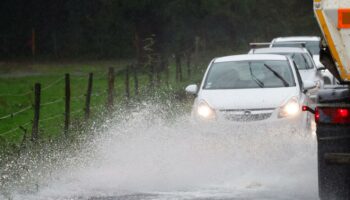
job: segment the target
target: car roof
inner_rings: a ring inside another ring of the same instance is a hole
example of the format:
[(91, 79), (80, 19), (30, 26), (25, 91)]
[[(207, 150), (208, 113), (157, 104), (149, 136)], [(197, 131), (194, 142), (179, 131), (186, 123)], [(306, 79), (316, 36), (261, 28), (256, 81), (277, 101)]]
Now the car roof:
[(320, 41), (320, 37), (316, 36), (295, 36), (293, 37), (279, 37), (274, 39), (273, 42), (295, 42), (312, 41)]
[(282, 55), (266, 54), (243, 54), (241, 55), (234, 55), (222, 57), (215, 58), (213, 62), (216, 63), (222, 62), (237, 61), (255, 60), (287, 60), (287, 57)]
[(260, 53), (258, 54), (265, 53), (308, 53), (308, 50), (304, 48), (292, 47), (275, 47), (271, 48), (261, 48), (253, 49), (252, 48), (251, 53)]

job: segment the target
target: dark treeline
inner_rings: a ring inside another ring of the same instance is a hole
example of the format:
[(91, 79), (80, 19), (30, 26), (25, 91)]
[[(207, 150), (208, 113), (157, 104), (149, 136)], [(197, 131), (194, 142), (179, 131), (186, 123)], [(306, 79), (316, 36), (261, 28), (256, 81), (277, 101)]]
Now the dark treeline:
[(51, 1), (45, 0), (7, 0), (2, 2), (0, 9), (1, 16), (0, 43), (0, 58), (5, 59), (14, 59), (31, 57), (34, 43), (36, 56), (54, 58), (110, 58), (133, 57), (141, 53), (150, 45), (153, 51), (169, 54), (187, 51), (194, 51), (195, 43), (202, 48), (212, 51), (225, 48), (230, 49), (240, 48), (250, 42), (268, 41), (275, 36), (300, 35), (310, 35), (319, 34), (312, 11), (312, 1), (308, 0), (55, 0)]

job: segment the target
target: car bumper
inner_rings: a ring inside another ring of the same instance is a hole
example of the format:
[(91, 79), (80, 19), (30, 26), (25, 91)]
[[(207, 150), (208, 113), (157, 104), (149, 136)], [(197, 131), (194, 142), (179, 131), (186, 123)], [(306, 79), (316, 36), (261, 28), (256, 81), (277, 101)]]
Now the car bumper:
[(229, 118), (222, 113), (217, 113), (216, 119), (207, 120), (198, 118), (194, 116), (192, 117), (196, 123), (205, 124), (212, 124), (225, 126), (244, 127), (248, 127), (248, 126), (257, 128), (261, 128), (265, 130), (271, 129), (272, 130), (277, 130), (275, 129), (283, 130), (295, 133), (301, 132), (305, 133), (305, 131), (309, 130), (311, 125), (310, 123), (311, 117), (305, 112), (300, 112), (297, 116), (289, 117), (279, 118), (277, 113), (273, 112), (268, 118), (259, 120), (242, 120), (244, 119), (237, 120), (234, 118)]

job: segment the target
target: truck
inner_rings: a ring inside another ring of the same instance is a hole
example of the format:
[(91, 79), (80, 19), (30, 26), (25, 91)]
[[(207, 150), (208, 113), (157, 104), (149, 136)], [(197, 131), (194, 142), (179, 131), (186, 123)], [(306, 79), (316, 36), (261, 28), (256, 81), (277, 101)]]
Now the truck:
[(303, 108), (304, 110), (313, 112), (315, 116), (318, 154), (318, 173), (319, 195), (321, 200), (350, 200), (350, 0), (314, 0), (314, 13), (320, 28), (323, 35), (323, 39), (320, 45), (320, 62), (336, 77), (340, 84), (326, 87), (318, 92), (317, 97), (317, 104), (312, 108)]

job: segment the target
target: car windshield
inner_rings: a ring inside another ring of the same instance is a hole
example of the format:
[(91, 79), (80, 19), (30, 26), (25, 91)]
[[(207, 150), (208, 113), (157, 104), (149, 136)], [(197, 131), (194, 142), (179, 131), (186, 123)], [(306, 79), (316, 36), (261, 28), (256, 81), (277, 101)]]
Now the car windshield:
[(274, 47), (301, 47), (303, 46), (299, 43), (305, 43), (305, 48), (306, 48), (310, 51), (312, 55), (319, 55), (320, 50), (319, 43), (318, 41), (300, 41), (296, 42), (275, 42), (271, 45)]
[(300, 70), (304, 70), (311, 69), (313, 68), (313, 64), (311, 60), (312, 58), (306, 54), (309, 54), (307, 53), (289, 53), (281, 52), (283, 53), (275, 52), (263, 52), (261, 53), (276, 54), (290, 56), (294, 61), (296, 64), (298, 69)]
[(236, 61), (213, 63), (209, 70), (204, 86), (204, 89), (234, 89), (257, 88), (270, 88), (287, 87), (291, 87), (296, 85), (294, 80), (293, 73), (287, 60), (283, 61), (272, 61), (268, 60), (260, 61), (255, 60), (253, 61)]
[(306, 46), (305, 46), (312, 54), (313, 55), (319, 55), (320, 53), (320, 45), (318, 41), (314, 41), (310, 42), (306, 42)]

